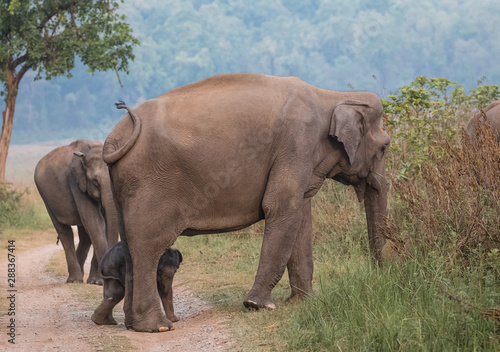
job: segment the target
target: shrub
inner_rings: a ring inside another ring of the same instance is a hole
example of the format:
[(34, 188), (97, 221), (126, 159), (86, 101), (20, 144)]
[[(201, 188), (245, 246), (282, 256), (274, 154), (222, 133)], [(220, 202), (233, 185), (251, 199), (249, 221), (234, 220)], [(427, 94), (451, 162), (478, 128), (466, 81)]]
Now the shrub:
[(473, 111), (485, 107), (493, 100), (500, 98), (500, 88), (496, 85), (483, 85), (471, 90), (469, 95), (464, 94), (463, 86), (444, 78), (428, 78), (424, 76), (418, 76), (411, 84), (401, 87), (398, 91), (391, 94), (383, 102), (386, 115), (386, 126), (390, 133), (392, 138), (387, 166), (399, 175), (397, 177), (407, 180), (420, 174), (424, 163), (429, 161), (430, 149), (434, 147), (437, 135), (450, 141), (454, 141), (459, 134), (461, 123), (470, 119), (473, 115)]
[(500, 247), (500, 147), (496, 142), (496, 137), (490, 126), (478, 120), (472, 141), (463, 129), (461, 143), (452, 143), (446, 138), (438, 136), (433, 148), (429, 149), (429, 161), (422, 166), (421, 178), (408, 181), (394, 178), (393, 183), (400, 205), (399, 209), (395, 209), (394, 220), (396, 218), (406, 244), (421, 252), (437, 251), (441, 255), (447, 257), (451, 266), (457, 259), (472, 260), (478, 252), (495, 253)]
[(19, 228), (42, 229), (47, 229), (52, 226), (50, 218), (40, 197), (35, 193), (31, 192), (29, 188), (19, 191), (15, 189), (9, 183), (0, 183), (0, 230), (7, 228)]
[(27, 188), (23, 191), (20, 192), (11, 188), (11, 185), (7, 183), (0, 183), (0, 229), (7, 227), (11, 227), (19, 224), (21, 216), (20, 217), (21, 207), (21, 199), (23, 195), (29, 193)]

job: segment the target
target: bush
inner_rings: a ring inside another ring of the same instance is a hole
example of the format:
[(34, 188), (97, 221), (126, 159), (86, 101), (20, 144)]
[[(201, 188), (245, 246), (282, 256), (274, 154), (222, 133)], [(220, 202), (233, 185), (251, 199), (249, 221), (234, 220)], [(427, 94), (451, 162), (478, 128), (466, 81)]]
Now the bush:
[[(493, 253), (500, 248), (500, 147), (496, 142), (496, 135), (484, 121), (476, 121), (476, 130), (472, 142), (461, 126), (457, 117), (436, 118), (436, 115), (448, 116), (448, 112), (434, 112), (431, 118), (422, 118), (413, 134), (420, 136), (408, 140), (413, 149), (408, 159), (413, 167), (408, 169), (400, 169), (401, 164), (392, 163), (390, 173), (395, 193), (391, 207), (393, 224), (384, 229), (388, 238), (404, 243), (406, 247), (421, 253), (435, 251), (448, 258), (449, 265), (453, 265), (455, 260), (480, 260), (479, 253)], [(409, 137), (413, 133), (407, 131), (410, 126), (401, 123), (400, 115), (394, 115), (391, 119), (395, 135)], [(417, 104), (413, 111), (420, 111), (429, 104), (425, 103), (421, 105), (424, 100), (407, 100), (403, 103), (399, 99), (400, 104)], [(477, 96), (473, 95), (467, 99), (457, 99), (458, 109), (464, 101), (477, 101)], [(449, 103), (454, 100), (441, 95), (441, 99)], [(460, 138), (454, 138), (455, 130), (461, 131)], [(454, 124), (445, 125), (444, 121), (455, 121)], [(396, 154), (398, 150), (396, 138), (396, 146), (392, 152)], [(397, 108), (392, 107), (393, 115), (397, 112)], [(417, 127), (425, 124), (430, 124), (424, 128)], [(420, 79), (428, 84), (432, 81)], [(428, 92), (420, 96), (433, 95)]]
[(473, 115), (473, 111), (486, 107), (489, 102), (500, 98), (500, 88), (495, 85), (483, 85), (471, 90), (469, 96), (464, 93), (463, 86), (443, 78), (428, 78), (424, 76), (418, 76), (410, 85), (405, 85), (396, 92), (388, 95), (388, 99), (383, 100), (386, 117), (386, 126), (392, 138), (387, 165), (393, 172), (397, 172), (399, 178), (406, 180), (420, 175), (423, 165), (429, 161), (430, 151), (435, 145), (437, 134), (453, 143), (459, 135), (461, 123), (470, 119)]
[(0, 183), (0, 230), (7, 228), (20, 228), (43, 229), (50, 228), (51, 222), (49, 217), (41, 200), (39, 197), (34, 197), (28, 187), (21, 191), (12, 188), (12, 185), (5, 183)]
[(10, 184), (6, 183), (0, 183), (0, 229), (7, 227), (12, 227), (18, 225), (20, 222), (21, 214), (21, 199), (23, 195), (28, 193), (28, 188), (21, 192), (12, 189)]

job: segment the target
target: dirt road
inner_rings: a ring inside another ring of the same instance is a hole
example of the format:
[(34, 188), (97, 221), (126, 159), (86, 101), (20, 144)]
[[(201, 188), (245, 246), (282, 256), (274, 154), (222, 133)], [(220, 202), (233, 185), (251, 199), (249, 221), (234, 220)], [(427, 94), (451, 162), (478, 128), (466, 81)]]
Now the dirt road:
[[(0, 320), (1, 332), (0, 350), (39, 351), (127, 351), (131, 350), (144, 351), (227, 351), (231, 344), (226, 323), (228, 318), (213, 314), (210, 306), (196, 297), (179, 282), (174, 284), (174, 307), (181, 320), (175, 324), (175, 331), (152, 334), (125, 330), (123, 323), (124, 318), (121, 304), (115, 308), (115, 318), (118, 322), (118, 326), (97, 326), (90, 319), (94, 308), (80, 301), (77, 292), (65, 283), (65, 278), (46, 273), (46, 266), (50, 259), (57, 251), (61, 251), (63, 247), (52, 244), (16, 254), (16, 276), (16, 330), (15, 345), (8, 343), (8, 316), (3, 311)], [(7, 265), (2, 265), (0, 276), (3, 294), (7, 294)], [(84, 285), (98, 296), (102, 295), (102, 287), (93, 285), (79, 284)], [(89, 270), (87, 262), (86, 273)]]

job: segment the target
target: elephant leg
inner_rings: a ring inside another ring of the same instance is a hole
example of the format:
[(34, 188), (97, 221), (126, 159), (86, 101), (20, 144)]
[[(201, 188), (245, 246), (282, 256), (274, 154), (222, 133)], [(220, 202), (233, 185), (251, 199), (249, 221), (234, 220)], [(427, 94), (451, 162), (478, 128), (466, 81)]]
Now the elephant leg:
[(108, 247), (105, 231), (106, 229), (106, 224), (98, 203), (80, 192), (78, 186), (72, 184), (70, 185), (77, 209), (84, 228), (89, 237), (94, 249), (94, 250), (98, 263)]
[[(160, 332), (172, 330), (173, 326), (172, 322), (166, 318), (161, 309), (160, 303), (158, 299), (157, 282), (157, 269), (160, 257), (164, 252), (166, 248), (172, 245), (176, 237), (173, 233), (168, 233), (166, 224), (158, 224), (156, 231), (148, 231), (147, 235), (144, 234), (144, 230), (140, 224), (133, 223), (131, 219), (129, 224), (125, 224), (126, 230), (126, 237), (132, 265), (132, 270), (130, 270), (130, 266), (127, 262), (126, 292), (124, 309), (126, 317), (125, 321), (127, 328), (132, 328), (136, 331), (149, 332)], [(143, 218), (135, 213), (136, 216), (127, 217), (125, 214), (124, 219), (130, 219)], [(144, 218), (147, 218), (148, 214), (144, 214)]]
[(58, 235), (64, 249), (68, 268), (69, 275), (66, 283), (79, 283), (83, 282), (83, 273), (80, 265), (78, 261), (75, 249), (74, 240), (74, 235), (72, 229), (69, 225), (65, 225), (58, 223), (57, 224), (54, 222)]
[(103, 285), (103, 282), (98, 273), (98, 263), (96, 255), (94, 250), (94, 253), (91, 262), (91, 266), (88, 279), (87, 278), (87, 283), (92, 284), (99, 285)]
[(103, 300), (99, 306), (95, 310), (91, 318), (93, 322), (99, 325), (116, 325), (117, 323), (112, 314), (113, 309), (123, 298), (125, 294), (125, 288), (119, 280), (113, 279), (105, 279), (103, 289)]
[[(82, 275), (84, 274), (84, 265), (87, 258), (88, 254), (91, 244), (91, 240), (88, 234), (83, 226), (78, 226), (79, 242), (76, 253), (78, 261), (81, 267)], [(95, 252), (95, 250), (93, 256), (91, 263), (91, 267), (87, 283), (92, 284), (102, 285), (102, 280), (98, 274), (98, 264)]]
[(74, 235), (71, 226), (63, 224), (59, 222), (49, 206), (46, 206), (46, 208), (58, 235), (58, 238), (62, 243), (65, 254), (68, 270), (69, 275), (66, 283), (83, 282), (83, 274), (76, 255), (74, 241)]
[(79, 242), (76, 252), (77, 259), (80, 266), (81, 267), (82, 275), (84, 274), (84, 265), (88, 255), (89, 250), (91, 245), (91, 241), (84, 227), (82, 226), (78, 226)]
[(164, 307), (165, 313), (168, 319), (173, 322), (176, 322), (180, 320), (178, 316), (174, 314), (173, 299), (173, 292), (172, 288), (166, 293), (165, 297), (160, 295), (163, 307)]
[(287, 266), (289, 276), (289, 280), (291, 288), (291, 294), (288, 300), (292, 302), (302, 299), (312, 292), (313, 263), (312, 248), (312, 227), (311, 206), (310, 199), (304, 207), (302, 223)]
[(253, 287), (248, 294), (244, 302), (245, 307), (256, 310), (262, 308), (275, 309), (276, 305), (271, 298), (271, 291), (282, 277), (291, 255), (302, 220), (303, 214), (303, 200), (296, 200), (296, 204), (300, 202), (300, 205), (293, 207), (290, 202), (287, 209), (279, 208), (286, 202), (276, 202), (276, 197), (271, 197), (274, 205), (276, 203), (276, 208), (270, 208), (266, 213), (266, 220), (265, 229), (258, 270)]
[(164, 267), (161, 274), (157, 276), (157, 286), (158, 290), (165, 313), (167, 317), (170, 321), (175, 322), (179, 321), (179, 318), (175, 315), (174, 311), (173, 302), (173, 293), (172, 284), (174, 275), (176, 271), (176, 268), (172, 266)]

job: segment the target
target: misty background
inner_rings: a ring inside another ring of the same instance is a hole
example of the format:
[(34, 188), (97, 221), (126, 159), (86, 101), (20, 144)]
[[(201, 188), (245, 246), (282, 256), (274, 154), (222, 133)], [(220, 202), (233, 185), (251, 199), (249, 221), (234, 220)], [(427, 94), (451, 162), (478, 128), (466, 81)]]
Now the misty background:
[[(127, 0), (119, 7), (142, 45), (134, 47), (135, 61), (130, 64), (130, 74), (119, 74), (124, 87), (120, 86), (114, 71), (90, 74), (80, 62), (72, 72), (73, 78), (62, 77), (49, 81), (43, 80), (33, 81), (36, 73), (28, 72), (22, 80), (15, 112), (12, 143), (19, 144), (80, 138), (103, 141), (124, 112), (116, 109), (113, 103), (121, 99), (131, 106), (160, 95), (175, 87), (194, 82), (216, 74), (236, 72), (256, 72), (274, 75), (294, 75), (315, 86), (335, 90), (370, 90), (384, 97), (411, 81), (418, 75), (447, 78), (465, 86), (466, 91), (477, 86), (479, 79), (485, 84), (500, 84), (500, 6), (497, 1), (446, 0), (440, 1), (424, 0), (417, 2), (385, 0), (378, 1), (366, 0), (347, 1), (333, 0), (258, 0), (249, 2), (241, 0)], [(2, 99), (0, 109), (6, 108)]]

